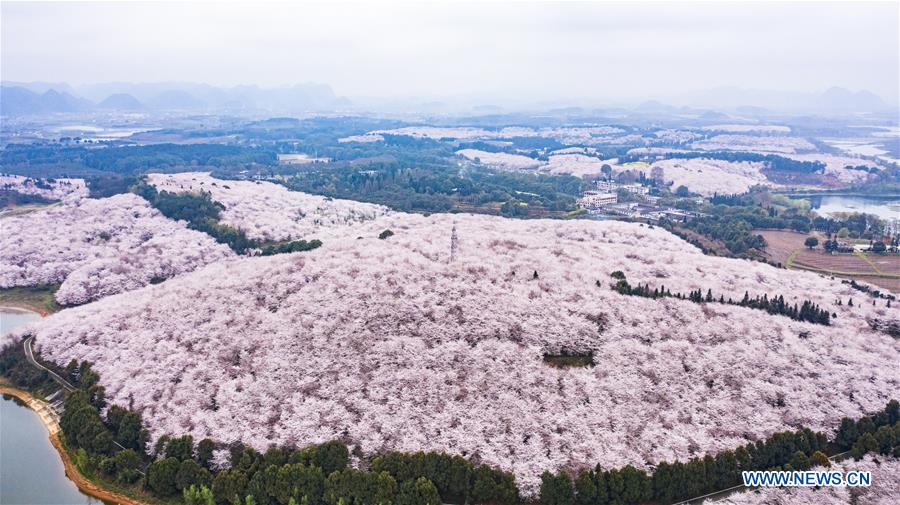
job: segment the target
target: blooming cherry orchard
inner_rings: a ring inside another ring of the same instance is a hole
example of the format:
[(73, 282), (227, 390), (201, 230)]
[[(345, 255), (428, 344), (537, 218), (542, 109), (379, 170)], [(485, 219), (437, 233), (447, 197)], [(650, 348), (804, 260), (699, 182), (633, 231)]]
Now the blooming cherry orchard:
[(690, 191), (704, 195), (721, 194), (733, 194), (746, 192), (750, 188), (757, 185), (772, 185), (763, 173), (766, 164), (759, 162), (732, 162), (720, 160), (698, 158), (696, 159), (668, 159), (655, 162), (652, 166), (662, 168), (665, 180), (673, 182), (672, 187), (686, 186)]
[(541, 161), (527, 156), (505, 153), (501, 152), (497, 153), (489, 152), (473, 149), (463, 149), (454, 153), (469, 160), (477, 160), (486, 165), (505, 170), (517, 171), (518, 170), (534, 170), (540, 168), (543, 164)]
[(380, 205), (324, 197), (290, 190), (274, 183), (224, 180), (215, 179), (207, 173), (181, 173), (177, 174), (149, 174), (149, 182), (161, 191), (178, 192), (190, 192), (203, 191), (211, 193), (211, 198), (225, 206), (221, 219), (222, 223), (241, 229), (249, 238), (267, 241), (331, 237), (335, 233), (343, 233), (341, 228), (358, 224), (388, 213), (389, 209)]
[[(326, 246), (309, 252), (221, 261), (162, 283), (59, 312), (27, 327), (43, 356), (58, 363), (88, 359), (100, 374), (110, 402), (139, 408), (155, 439), (164, 434), (189, 434), (229, 442), (241, 440), (261, 450), (273, 443), (311, 444), (342, 437), (368, 455), (389, 450), (442, 450), (513, 471), (525, 495), (536, 495), (543, 470), (649, 465), (718, 451), (798, 426), (831, 431), (843, 416), (855, 417), (879, 409), (900, 387), (896, 366), (900, 355), (898, 340), (869, 328), (866, 318), (898, 318), (898, 305), (845, 302), (865, 296), (844, 284), (811, 273), (780, 270), (764, 264), (709, 256), (659, 228), (613, 221), (514, 220), (475, 215), (418, 215), (391, 213), (346, 229)], [(610, 272), (622, 270), (632, 284), (645, 283), (684, 293), (697, 289), (732, 298), (778, 293), (789, 303), (810, 299), (838, 316), (828, 327), (737, 306), (621, 295), (610, 288)], [(593, 352), (594, 367), (557, 368), (543, 361), (544, 353)], [(451, 234), (455, 226), (457, 246), (451, 262)], [(394, 233), (384, 240), (376, 237), (386, 228)]]
[(37, 195), (49, 199), (67, 201), (87, 197), (89, 192), (84, 179), (71, 179), (63, 178), (50, 180), (38, 179), (15, 175), (0, 174), (0, 190), (10, 190), (24, 194)]
[(811, 143), (803, 138), (782, 136), (767, 136), (735, 135), (728, 134), (724, 135), (718, 135), (708, 139), (692, 143), (693, 148), (710, 151), (726, 150), (779, 153), (795, 153), (816, 151), (816, 147)]
[(734, 133), (758, 133), (781, 134), (790, 134), (791, 128), (787, 126), (779, 125), (749, 124), (721, 124), (717, 125), (704, 126), (699, 130), (725, 132)]
[(549, 157), (549, 162), (546, 168), (551, 174), (569, 174), (577, 177), (594, 176), (602, 174), (602, 168), (604, 164), (616, 165), (617, 160), (603, 160), (597, 157), (580, 154), (554, 154)]
[(843, 183), (863, 183), (867, 180), (875, 177), (875, 175), (863, 170), (858, 170), (846, 167), (865, 167), (869, 170), (878, 171), (884, 170), (884, 168), (880, 163), (865, 159), (848, 156), (838, 156), (827, 154), (817, 154), (787, 155), (786, 157), (800, 161), (819, 162), (824, 163), (826, 167), (823, 173), (833, 177)]
[(45, 284), (62, 283), (55, 297), (61, 304), (79, 304), (112, 294), (142, 287), (157, 279), (164, 279), (233, 255), (228, 247), (217, 243), (206, 234), (188, 229), (182, 224), (165, 218), (142, 198), (130, 193), (103, 199), (84, 199), (26, 214), (3, 218), (0, 240), (0, 288)]

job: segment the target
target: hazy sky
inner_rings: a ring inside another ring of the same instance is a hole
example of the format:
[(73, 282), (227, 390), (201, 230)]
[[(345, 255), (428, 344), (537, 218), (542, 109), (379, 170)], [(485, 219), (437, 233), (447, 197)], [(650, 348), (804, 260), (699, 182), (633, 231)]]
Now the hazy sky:
[(2, 76), (3, 80), (87, 83), (110, 81), (195, 81), (219, 85), (252, 84), (271, 86), (311, 81), (330, 84), (340, 96), (441, 97), (473, 95), (529, 99), (574, 99), (609, 100), (660, 98), (721, 86), (818, 92), (832, 86), (871, 90), (894, 104), (900, 87), (900, 13), (897, 2), (828, 4), (720, 3), (419, 3), (316, 4), (210, 3), (15, 3), (2, 1)]

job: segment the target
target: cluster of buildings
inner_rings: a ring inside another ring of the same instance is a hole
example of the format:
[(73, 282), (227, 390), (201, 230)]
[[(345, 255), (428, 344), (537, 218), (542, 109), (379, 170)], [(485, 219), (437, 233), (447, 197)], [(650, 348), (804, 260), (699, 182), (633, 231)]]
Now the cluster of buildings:
[(579, 206), (590, 211), (596, 211), (618, 203), (618, 194), (622, 191), (641, 196), (655, 204), (654, 197), (649, 196), (650, 188), (637, 183), (627, 184), (623, 184), (606, 180), (599, 180), (595, 182), (597, 190), (593, 190), (585, 191), (577, 202)]
[(697, 217), (701, 215), (699, 212), (687, 211), (669, 207), (631, 202), (607, 206), (604, 210), (611, 215), (656, 222), (664, 218), (673, 221), (681, 221), (693, 217)]
[[(592, 214), (610, 217), (617, 217), (658, 221), (664, 218), (675, 221), (679, 221), (692, 217), (696, 217), (700, 213), (681, 210), (670, 207), (659, 205), (659, 197), (649, 196), (650, 188), (639, 184), (624, 184), (604, 180), (596, 181), (596, 190), (589, 190), (584, 192), (581, 198), (577, 200), (577, 204)], [(640, 197), (638, 202), (632, 201), (619, 202), (619, 196), (623, 191)]]
[(649, 195), (650, 188), (637, 183), (627, 184), (622, 184), (610, 181), (599, 180), (596, 182), (596, 186), (599, 191), (610, 193), (618, 193), (618, 191), (624, 191), (639, 195)]
[(600, 210), (604, 207), (618, 203), (618, 198), (617, 193), (611, 192), (606, 192), (589, 190), (584, 192), (581, 198), (576, 201), (579, 207), (592, 211)]

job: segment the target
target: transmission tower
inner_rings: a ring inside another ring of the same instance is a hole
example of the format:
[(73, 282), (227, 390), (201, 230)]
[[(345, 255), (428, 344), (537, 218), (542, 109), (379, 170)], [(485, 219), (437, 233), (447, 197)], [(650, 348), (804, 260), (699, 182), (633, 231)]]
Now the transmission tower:
[(455, 222), (452, 228), (450, 250), (450, 261), (451, 263), (455, 261), (458, 253), (458, 239), (456, 227)]

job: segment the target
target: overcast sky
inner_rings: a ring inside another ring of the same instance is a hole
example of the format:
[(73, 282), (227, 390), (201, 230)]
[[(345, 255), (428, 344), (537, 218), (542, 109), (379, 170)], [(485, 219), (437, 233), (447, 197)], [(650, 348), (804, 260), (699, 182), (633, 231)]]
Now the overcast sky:
[(898, 2), (829, 4), (649, 3), (530, 3), (326, 4), (100, 3), (3, 3), (2, 8), (2, 76), (3, 80), (84, 83), (112, 81), (194, 81), (219, 85), (256, 84), (267, 87), (302, 82), (319, 82), (331, 85), (340, 96), (443, 97), (470, 95), (527, 99), (586, 99), (602, 101), (660, 98), (721, 86), (818, 92), (832, 86), (870, 90), (896, 104), (900, 78), (900, 43)]

